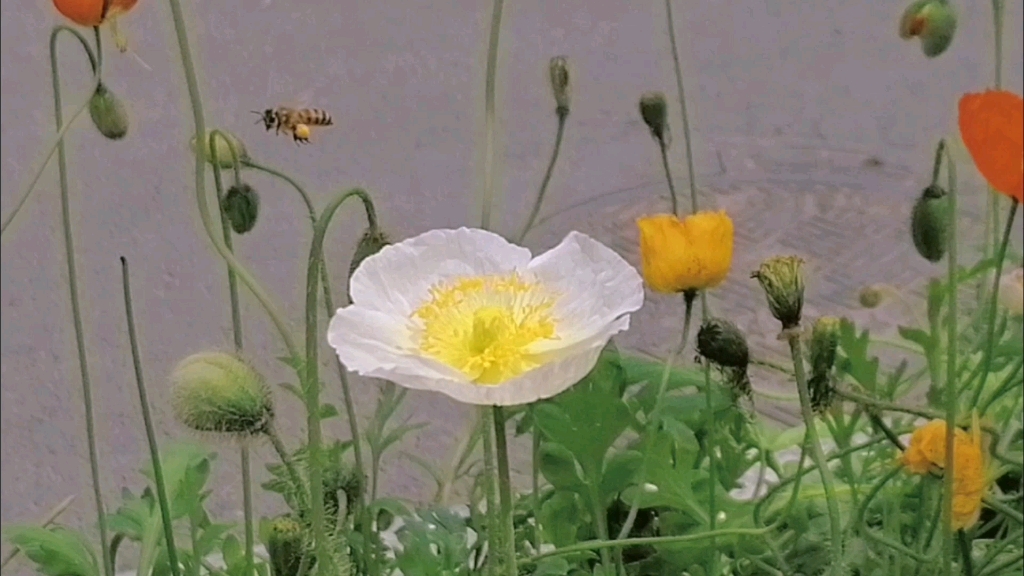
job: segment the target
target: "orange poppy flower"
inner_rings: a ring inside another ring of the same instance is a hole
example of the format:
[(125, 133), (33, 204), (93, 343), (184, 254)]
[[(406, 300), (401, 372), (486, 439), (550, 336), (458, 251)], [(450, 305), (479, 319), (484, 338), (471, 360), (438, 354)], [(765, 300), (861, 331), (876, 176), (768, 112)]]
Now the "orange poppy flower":
[(990, 90), (982, 93), (966, 94), (959, 101), (959, 127), (962, 139), (978, 169), (993, 189), (1020, 202), (1024, 202), (1024, 98), (1011, 92)]
[(55, 8), (64, 16), (73, 22), (82, 26), (89, 27), (99, 26), (108, 19), (131, 10), (138, 0), (53, 0)]

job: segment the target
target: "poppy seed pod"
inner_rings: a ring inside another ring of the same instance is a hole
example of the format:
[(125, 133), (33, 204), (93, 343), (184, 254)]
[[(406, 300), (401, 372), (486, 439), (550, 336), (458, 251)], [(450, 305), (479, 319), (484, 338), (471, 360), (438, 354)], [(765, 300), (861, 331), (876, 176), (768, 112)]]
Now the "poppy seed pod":
[(187, 427), (200, 432), (212, 432), (236, 435), (244, 437), (261, 435), (267, 433), (273, 421), (273, 408), (270, 391), (261, 375), (238, 357), (224, 353), (214, 352), (205, 352), (190, 356), (177, 365), (172, 375), (172, 405), (176, 418)]
[[(223, 169), (228, 169), (233, 167), (233, 159), (231, 149), (233, 146), (238, 155), (240, 161), (248, 160), (249, 156), (246, 148), (243, 142), (234, 135), (224, 130), (219, 130), (223, 137), (218, 136), (214, 140), (214, 150), (216, 154), (216, 164)], [(209, 131), (203, 139), (202, 154), (204, 159), (213, 166), (214, 158), (210, 151), (208, 144), (210, 137)], [(190, 147), (195, 153), (196, 140), (194, 136), (190, 139)]]
[(229, 188), (222, 200), (222, 208), (233, 231), (237, 234), (245, 234), (253, 229), (258, 218), (260, 202), (258, 194), (251, 186), (245, 183), (240, 183)]
[(267, 541), (267, 550), (273, 570), (274, 576), (298, 576), (305, 550), (305, 546), (302, 526), (294, 519), (288, 516), (282, 516), (271, 521), (268, 528)]
[(792, 329), (798, 326), (801, 319), (804, 294), (804, 283), (802, 271), (804, 260), (795, 256), (777, 256), (764, 261), (758, 270), (750, 276), (757, 280), (765, 292), (771, 312), (775, 318), (781, 322), (784, 330)]
[(924, 189), (913, 208), (911, 218), (911, 229), (914, 246), (920, 255), (927, 260), (934, 263), (940, 261), (945, 254), (947, 248), (948, 214), (949, 203), (946, 191), (938, 185), (933, 185)]
[(940, 0), (918, 0), (907, 7), (900, 20), (899, 27), (899, 34), (902, 39), (907, 40), (916, 37), (920, 38), (923, 53), (929, 58), (933, 58), (943, 53), (951, 45), (957, 26), (957, 17), (948, 3)]
[(647, 92), (642, 95), (639, 102), (639, 108), (642, 119), (649, 128), (652, 135), (663, 144), (666, 140), (667, 126), (667, 103), (664, 94), (660, 92)]
[(129, 126), (128, 116), (124, 105), (121, 100), (101, 82), (97, 87), (89, 102), (89, 112), (93, 123), (101, 134), (110, 140), (118, 140), (124, 137), (127, 133)]
[(569, 112), (570, 97), (569, 86), (570, 79), (567, 60), (566, 56), (556, 56), (551, 59), (549, 63), (549, 68), (550, 80), (556, 104), (556, 113), (560, 116), (566, 116)]
[(377, 226), (370, 226), (364, 232), (355, 250), (350, 264), (349, 275), (351, 277), (362, 262), (367, 258), (377, 253), (391, 242), (388, 236)]

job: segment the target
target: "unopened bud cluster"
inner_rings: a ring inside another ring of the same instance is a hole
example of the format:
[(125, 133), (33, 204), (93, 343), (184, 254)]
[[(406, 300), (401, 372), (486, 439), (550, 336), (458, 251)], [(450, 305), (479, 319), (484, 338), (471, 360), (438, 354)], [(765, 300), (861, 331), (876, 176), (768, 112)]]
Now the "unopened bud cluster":
[(777, 256), (764, 261), (758, 270), (752, 273), (751, 277), (757, 280), (765, 292), (770, 310), (774, 317), (782, 323), (783, 330), (790, 330), (797, 327), (800, 323), (804, 298), (803, 259), (795, 256)]

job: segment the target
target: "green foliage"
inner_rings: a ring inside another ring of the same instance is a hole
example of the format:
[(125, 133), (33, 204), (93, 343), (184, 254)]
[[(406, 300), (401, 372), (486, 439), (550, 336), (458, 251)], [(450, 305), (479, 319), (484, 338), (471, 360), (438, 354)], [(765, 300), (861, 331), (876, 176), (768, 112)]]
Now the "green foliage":
[(44, 528), (29, 526), (12, 526), (4, 530), (4, 538), (17, 547), (35, 564), (38, 571), (47, 576), (100, 576), (100, 570), (96, 555), (87, 540), (79, 533), (63, 527)]

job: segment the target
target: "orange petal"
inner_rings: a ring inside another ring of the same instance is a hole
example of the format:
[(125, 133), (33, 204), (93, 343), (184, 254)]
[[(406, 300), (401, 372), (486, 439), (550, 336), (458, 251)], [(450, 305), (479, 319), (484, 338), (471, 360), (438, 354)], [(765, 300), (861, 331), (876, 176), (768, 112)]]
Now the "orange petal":
[(77, 24), (87, 27), (92, 27), (97, 26), (103, 22), (103, 0), (53, 0), (55, 8), (65, 17)]
[(994, 189), (1020, 202), (1024, 202), (1024, 100), (1018, 95), (1005, 91), (990, 91), (964, 95), (959, 102), (959, 126), (962, 139), (979, 171)]

